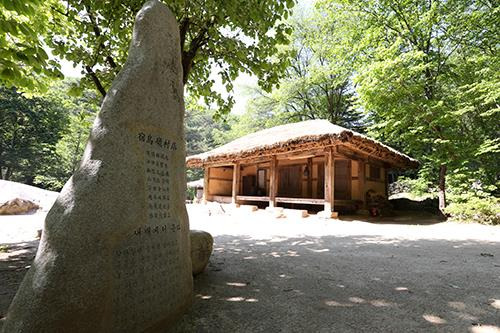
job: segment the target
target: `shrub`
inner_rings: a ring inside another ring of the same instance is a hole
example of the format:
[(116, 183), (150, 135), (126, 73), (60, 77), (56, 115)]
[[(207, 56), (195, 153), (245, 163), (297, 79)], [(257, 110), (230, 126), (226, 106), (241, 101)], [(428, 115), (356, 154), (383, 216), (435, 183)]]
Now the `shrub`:
[(446, 213), (450, 215), (453, 219), (464, 222), (475, 222), (483, 224), (496, 225), (500, 225), (500, 198), (489, 196), (486, 197), (470, 196), (465, 199), (459, 200), (450, 204), (446, 209)]
[(413, 179), (406, 177), (400, 176), (396, 182), (389, 184), (389, 194), (391, 195), (405, 193), (409, 197), (413, 199), (423, 197), (432, 197), (436, 195), (430, 191), (430, 184), (422, 178)]

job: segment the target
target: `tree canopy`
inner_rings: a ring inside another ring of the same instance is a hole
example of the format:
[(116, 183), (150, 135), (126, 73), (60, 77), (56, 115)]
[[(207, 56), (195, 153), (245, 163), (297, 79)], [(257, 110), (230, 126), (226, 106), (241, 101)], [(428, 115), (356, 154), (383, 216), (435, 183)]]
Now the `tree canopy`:
[(88, 137), (91, 124), (97, 110), (96, 95), (89, 91), (85, 91), (81, 97), (72, 97), (67, 95), (68, 86), (72, 84), (70, 79), (52, 84), (49, 88), (50, 92), (41, 97), (34, 97), (28, 98), (13, 88), (0, 88), (0, 178), (38, 185), (48, 189), (59, 190), (72, 174), (79, 163)]
[[(288, 43), (287, 35), (290, 31), (288, 25), (282, 20), (287, 18), (294, 4), (294, 0), (203, 1), (169, 0), (165, 2), (177, 18), (179, 25), (182, 54), (183, 79), (191, 95), (204, 98), (207, 104), (218, 104), (218, 113), (228, 113), (235, 100), (230, 94), (226, 100), (220, 92), (214, 91), (215, 77), (211, 74), (215, 72), (229, 94), (233, 88), (233, 80), (242, 72), (253, 74), (259, 78), (259, 84), (268, 91), (277, 81), (287, 63), (286, 58), (277, 59), (272, 57), (276, 52), (276, 45)], [(83, 66), (85, 77), (80, 83), (81, 88), (93, 86), (104, 96), (112, 80), (125, 62), (135, 16), (143, 4), (143, 0), (135, 0), (104, 2), (97, 0), (78, 1), (74, 0), (52, 1), (49, 22), (51, 28), (45, 36), (45, 41), (55, 55)]]
[(371, 121), (370, 134), (400, 148), (420, 159), (422, 166), (421, 175), (433, 182), (438, 174), (442, 197), (440, 206), (444, 207), (444, 181), (447, 170), (455, 173), (464, 171), (483, 174), (482, 181), (484, 185), (495, 183), (498, 161), (499, 143), (498, 134), (498, 98), (500, 92), (498, 46), (499, 27), (497, 21), (499, 10), (494, 2), (454, 0), (450, 1), (414, 0), (381, 1), (367, 0), (360, 1), (348, 0), (331, 1), (327, 0), (318, 2), (322, 22), (338, 22), (331, 33), (338, 38), (319, 38), (329, 46), (328, 41), (347, 43), (354, 46), (350, 54), (332, 54), (333, 58), (354, 57), (356, 93), (358, 107), (366, 111)]
[(257, 100), (251, 104), (252, 108), (263, 108), (258, 112), (272, 111), (275, 117), (279, 117), (279, 123), (286, 123), (311, 119), (327, 119), (335, 124), (363, 132), (363, 123), (362, 116), (352, 103), (354, 88), (349, 78), (353, 73), (353, 65), (345, 58), (331, 58), (331, 47), (340, 48), (335, 45), (326, 46), (321, 39), (325, 37), (325, 31), (331, 26), (319, 25), (315, 21), (317, 13), (304, 10), (295, 13), (289, 21), (293, 31), (290, 37), (291, 41), (289, 45), (280, 47), (280, 54), (290, 54), (289, 64), (278, 87), (270, 93), (260, 90), (256, 95)]
[[(500, 129), (498, 122), (500, 106), (499, 5), (491, 0), (317, 0), (314, 6), (302, 6), (291, 16), (294, 0), (208, 1), (164, 0), (179, 21), (183, 71), (186, 90), (186, 135), (189, 154), (205, 151), (251, 132), (285, 123), (320, 118), (354, 130), (362, 131), (420, 160), (421, 170), (405, 174), (417, 178), (418, 188), (440, 193), (441, 208), (445, 207), (445, 192), (451, 198), (454, 214), (463, 209), (456, 205), (468, 202), (474, 205), (484, 198), (485, 211), (499, 202)], [(79, 160), (87, 131), (99, 100), (88, 88), (96, 88), (102, 97), (125, 60), (135, 15), (144, 1), (50, 0), (30, 0), (22, 2), (0, 1), (0, 30), (5, 33), (0, 37), (0, 83), (7, 86), (17, 85), (19, 89), (1, 88), (2, 123), (0, 161), (3, 177), (26, 174), (25, 180), (37, 182), (47, 187), (58, 188)], [(257, 76), (259, 84), (242, 115), (228, 114), (234, 101), (233, 96), (214, 91), (218, 79), (231, 93), (234, 79), (242, 72)], [(64, 81), (39, 98), (29, 99), (18, 91), (33, 92), (60, 74), (56, 63), (48, 58), (50, 53), (84, 67), (81, 81)], [(38, 151), (50, 152), (34, 174), (29, 164), (39, 160)], [(62, 90), (71, 86), (74, 92), (85, 92), (78, 98), (65, 95)], [(41, 118), (51, 134), (37, 127)], [(188, 171), (190, 180), (199, 177), (200, 173)], [(43, 113), (38, 118), (33, 115), (33, 109)], [(30, 140), (30, 136), (40, 135), (40, 139)], [(466, 209), (468, 215), (475, 209)]]
[(31, 91), (43, 89), (47, 84), (47, 79), (62, 77), (59, 66), (56, 61), (50, 59), (43, 47), (42, 39), (49, 29), (50, 12), (48, 3), (42, 0), (27, 0), (25, 1), (0, 1), (0, 82), (8, 86), (16, 86)]

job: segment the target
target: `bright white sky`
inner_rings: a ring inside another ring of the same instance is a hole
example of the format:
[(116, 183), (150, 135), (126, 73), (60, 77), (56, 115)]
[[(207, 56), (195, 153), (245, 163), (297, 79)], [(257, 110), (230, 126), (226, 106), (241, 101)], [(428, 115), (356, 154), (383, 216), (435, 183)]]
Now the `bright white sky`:
[[(247, 102), (251, 96), (251, 92), (252, 88), (257, 86), (257, 77), (242, 73), (234, 82), (234, 87), (233, 94), (235, 101), (235, 105), (233, 106), (232, 113), (241, 114), (245, 111)], [(75, 68), (71, 63), (65, 60), (59, 60), (63, 74), (68, 77), (81, 77), (82, 68), (80, 67)], [(213, 73), (213, 78), (215, 81), (215, 85), (214, 89), (225, 97), (228, 95), (225, 88), (222, 84), (216, 73)], [(311, 8), (316, 0), (298, 0), (298, 5), (296, 5), (299, 10), (304, 9)]]

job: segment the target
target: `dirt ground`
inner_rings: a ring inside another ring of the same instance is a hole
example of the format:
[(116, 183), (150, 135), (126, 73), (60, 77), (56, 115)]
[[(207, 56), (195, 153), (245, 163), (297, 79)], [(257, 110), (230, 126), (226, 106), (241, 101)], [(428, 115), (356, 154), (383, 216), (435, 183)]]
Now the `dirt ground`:
[[(195, 278), (195, 299), (192, 309), (169, 331), (174, 332), (482, 332), (500, 332), (500, 228), (473, 224), (440, 223), (425, 216), (392, 218), (383, 220), (347, 218), (336, 220), (322, 220), (314, 216), (303, 218), (293, 217), (276, 219), (264, 211), (249, 212), (244, 209), (229, 211), (214, 207), (209, 211), (205, 205), (189, 205), (191, 229), (207, 230), (215, 237), (214, 252), (206, 271)], [(43, 219), (43, 214), (33, 216), (0, 218), (0, 316), (4, 316), (15, 291), (32, 259), (37, 245), (34, 236)]]

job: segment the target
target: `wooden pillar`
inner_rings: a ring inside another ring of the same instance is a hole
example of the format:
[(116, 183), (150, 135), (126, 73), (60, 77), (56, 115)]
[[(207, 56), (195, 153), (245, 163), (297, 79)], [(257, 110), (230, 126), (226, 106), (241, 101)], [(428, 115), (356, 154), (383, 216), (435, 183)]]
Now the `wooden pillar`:
[(365, 191), (365, 184), (366, 174), (365, 169), (366, 171), (366, 165), (365, 161), (361, 160), (358, 160), (358, 176), (359, 192), (361, 195), (363, 203), (362, 205), (362, 209), (366, 209), (367, 205)]
[(232, 204), (237, 204), (237, 198), (236, 198), (239, 193), (240, 181), (240, 162), (235, 162), (237, 163), (233, 166), (233, 170), (232, 189)]
[(389, 196), (389, 191), (388, 174), (388, 170), (384, 165), (384, 176), (385, 192), (385, 196), (387, 200)]
[(332, 148), (330, 148), (325, 155), (326, 160), (325, 161), (325, 200), (324, 209), (327, 214), (333, 213), (334, 211), (334, 171), (334, 159), (333, 155)]
[(270, 162), (270, 179), (269, 200), (269, 207), (276, 207), (276, 198), (278, 183), (277, 164), (277, 159), (275, 155), (273, 155)]
[(209, 167), (205, 167), (204, 177), (203, 196), (203, 203), (206, 204), (208, 200), (209, 190), (209, 175), (210, 169)]
[(307, 161), (307, 167), (308, 171), (307, 180), (307, 196), (308, 198), (312, 198), (312, 179), (313, 167), (312, 158), (308, 158)]

